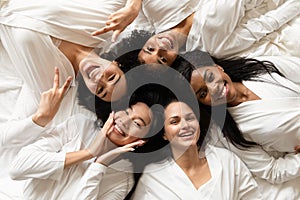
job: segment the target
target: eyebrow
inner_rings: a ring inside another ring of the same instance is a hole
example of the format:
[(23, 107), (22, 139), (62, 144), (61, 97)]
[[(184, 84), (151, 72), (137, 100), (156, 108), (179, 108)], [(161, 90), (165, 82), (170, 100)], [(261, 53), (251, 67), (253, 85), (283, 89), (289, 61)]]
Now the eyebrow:
[(106, 91), (100, 98), (101, 98), (101, 99), (106, 97), (107, 93)]
[(172, 119), (176, 119), (181, 118), (177, 115), (175, 115), (170, 117), (169, 116), (168, 120)]
[(120, 81), (121, 77), (120, 75), (116, 81), (115, 81), (113, 85), (115, 85)]
[(145, 121), (140, 117), (137, 118), (140, 119), (142, 122), (144, 127), (145, 126), (147, 125)]
[(152, 55), (150, 54), (152, 53), (147, 50), (143, 48), (142, 51), (146, 53)]

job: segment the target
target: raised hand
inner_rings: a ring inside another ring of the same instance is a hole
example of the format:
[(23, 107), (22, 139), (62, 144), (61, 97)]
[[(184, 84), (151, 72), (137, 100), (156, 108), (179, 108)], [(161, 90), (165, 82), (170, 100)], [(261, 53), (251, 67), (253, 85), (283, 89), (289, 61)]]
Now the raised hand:
[(124, 7), (109, 16), (107, 22), (106, 21), (106, 26), (92, 33), (93, 37), (94, 36), (106, 33), (106, 32), (113, 31), (112, 40), (112, 42), (115, 42), (118, 37), (123, 30), (130, 24), (132, 23), (137, 16), (139, 12), (141, 5), (141, 0), (134, 0), (130, 3), (129, 3)]
[(146, 142), (142, 140), (138, 140), (138, 141), (132, 143), (119, 147), (116, 148), (98, 157), (95, 162), (101, 163), (102, 164), (108, 166), (111, 162), (113, 160), (122, 154), (126, 152), (134, 151), (136, 146), (141, 146)]
[(67, 91), (71, 83), (72, 78), (71, 76), (67, 78), (67, 79), (61, 88), (59, 88), (59, 70), (56, 66), (55, 69), (55, 73), (53, 87), (47, 91), (43, 92), (41, 96), (41, 98), (37, 112), (32, 116), (32, 118), (33, 122), (43, 127), (47, 125), (54, 117), (58, 111), (65, 94)]
[(87, 150), (92, 157), (95, 157), (102, 153), (105, 150), (104, 147), (105, 140), (107, 139), (107, 134), (113, 129), (114, 117), (114, 113), (112, 112), (109, 116), (109, 117), (105, 123), (102, 129), (98, 133), (98, 134), (93, 141), (86, 150)]

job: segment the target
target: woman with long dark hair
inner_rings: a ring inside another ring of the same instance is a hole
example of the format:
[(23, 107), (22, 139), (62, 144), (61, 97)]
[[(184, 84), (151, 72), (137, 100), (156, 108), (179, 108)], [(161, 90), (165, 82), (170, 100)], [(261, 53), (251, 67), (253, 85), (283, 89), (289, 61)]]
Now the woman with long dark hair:
[[(244, 138), (260, 145), (247, 149), (240, 150), (231, 145), (226, 144), (220, 136), (218, 142), (234, 151), (246, 164), (250, 170), (255, 176), (273, 183), (284, 183), (280, 185), (268, 187), (266, 182), (262, 184), (269, 188), (273, 187), (278, 191), (282, 190), (281, 195), (285, 194), (284, 190), (291, 186), (294, 190), (293, 194), (296, 199), (300, 194), (294, 185), (300, 174), (299, 158), (299, 154), (294, 155), (294, 148), (299, 145), (299, 116), (300, 90), (298, 86), (284, 77), (272, 62), (268, 61), (261, 61), (254, 59), (239, 58), (233, 59), (212, 59), (207, 52), (196, 51), (185, 54), (184, 58), (189, 61), (182, 65), (178, 65), (176, 69), (184, 75), (191, 84), (199, 102), (204, 105), (210, 110), (215, 112), (219, 109), (226, 109), (224, 118), (215, 120), (224, 123), (223, 130), (230, 124), (237, 124), (238, 128), (235, 132), (241, 132)], [(266, 192), (271, 191), (266, 188), (265, 196), (274, 194)], [(272, 156), (275, 150), (277, 155)], [(212, 117), (218, 118), (212, 113)], [(280, 158), (276, 159), (279, 154)]]

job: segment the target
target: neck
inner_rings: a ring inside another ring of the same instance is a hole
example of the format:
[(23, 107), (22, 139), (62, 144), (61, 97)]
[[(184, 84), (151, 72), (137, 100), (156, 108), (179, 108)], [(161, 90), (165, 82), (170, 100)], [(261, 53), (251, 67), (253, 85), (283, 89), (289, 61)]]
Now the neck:
[(193, 22), (193, 18), (194, 14), (193, 14), (189, 16), (177, 25), (171, 29), (172, 31), (176, 33), (177, 37), (177, 40), (179, 44), (179, 46), (184, 46), (186, 42), (187, 36), (188, 36)]
[(79, 70), (79, 64), (81, 60), (88, 56), (93, 49), (94, 48), (84, 46), (66, 41), (62, 41), (59, 47), (60, 51), (66, 56), (72, 65), (76, 75), (78, 75), (77, 74)]
[(194, 13), (192, 14), (179, 23), (179, 24), (172, 28), (172, 30), (176, 31), (184, 35), (184, 36), (188, 36), (189, 33), (192, 26), (193, 22)]
[[(199, 157), (199, 151), (197, 145), (191, 145), (188, 149), (177, 151), (173, 149), (172, 150), (173, 156), (177, 164), (185, 171), (187, 171), (198, 167), (201, 162), (201, 160)], [(184, 153), (181, 152), (184, 151)], [(195, 159), (196, 158), (198, 159)]]
[(230, 106), (235, 106), (239, 105), (239, 104), (250, 100), (250, 94), (251, 92), (243, 83), (239, 82), (234, 82), (233, 84), (235, 88), (236, 92), (236, 96), (233, 102), (229, 103)]

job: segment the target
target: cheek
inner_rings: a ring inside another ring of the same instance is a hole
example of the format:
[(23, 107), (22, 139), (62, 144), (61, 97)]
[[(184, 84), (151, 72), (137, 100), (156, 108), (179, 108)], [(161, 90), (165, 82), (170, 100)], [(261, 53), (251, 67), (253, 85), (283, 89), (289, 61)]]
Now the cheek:
[(89, 81), (90, 82), (87, 81), (85, 82), (87, 87), (90, 91), (91, 92), (94, 94), (96, 94), (97, 86), (97, 85)]
[(176, 126), (171, 126), (173, 127), (165, 127), (165, 135), (170, 142), (178, 133), (180, 129)]
[(134, 127), (130, 129), (129, 132), (130, 136), (136, 138), (144, 138), (147, 134), (148, 133), (150, 128), (149, 127), (145, 127), (140, 129), (138, 129), (135, 127)]
[(205, 105), (211, 106), (212, 105), (212, 101), (209, 94), (204, 98), (202, 103)]

